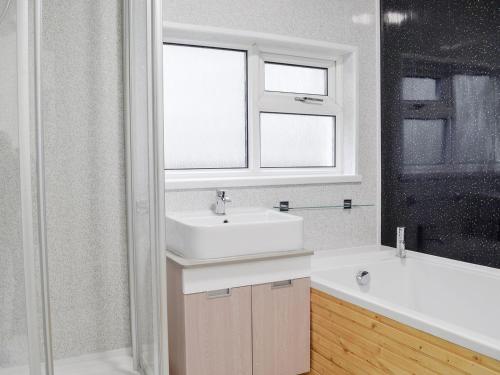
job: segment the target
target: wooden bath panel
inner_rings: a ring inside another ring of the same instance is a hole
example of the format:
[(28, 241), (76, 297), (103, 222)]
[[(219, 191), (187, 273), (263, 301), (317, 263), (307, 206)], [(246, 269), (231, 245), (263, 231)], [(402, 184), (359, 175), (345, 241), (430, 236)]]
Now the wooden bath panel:
[(310, 375), (362, 374), (375, 374), (462, 375), (466, 374), (483, 375), (500, 375), (500, 361), (496, 360), (408, 326), (360, 307), (336, 298), (315, 289), (311, 289), (311, 370)]

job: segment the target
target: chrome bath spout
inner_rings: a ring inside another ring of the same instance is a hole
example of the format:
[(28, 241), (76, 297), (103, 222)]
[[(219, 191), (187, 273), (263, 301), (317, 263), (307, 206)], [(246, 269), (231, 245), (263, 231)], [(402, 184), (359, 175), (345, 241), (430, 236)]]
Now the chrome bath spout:
[(405, 238), (405, 227), (397, 227), (397, 246), (396, 244), (397, 251), (396, 255), (401, 258), (405, 258), (406, 257)]

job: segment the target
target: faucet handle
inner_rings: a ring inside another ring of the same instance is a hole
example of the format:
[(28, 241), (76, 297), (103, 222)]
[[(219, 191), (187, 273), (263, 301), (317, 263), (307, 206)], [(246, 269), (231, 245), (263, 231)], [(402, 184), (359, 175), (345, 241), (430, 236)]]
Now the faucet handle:
[(223, 200), (225, 202), (231, 202), (231, 199), (227, 198), (225, 190), (221, 190), (217, 189), (216, 192), (216, 197), (219, 199)]
[(216, 192), (215, 213), (215, 214), (220, 215), (225, 215), (226, 207), (225, 209), (226, 203), (231, 202), (231, 200), (226, 197), (226, 191), (217, 189)]

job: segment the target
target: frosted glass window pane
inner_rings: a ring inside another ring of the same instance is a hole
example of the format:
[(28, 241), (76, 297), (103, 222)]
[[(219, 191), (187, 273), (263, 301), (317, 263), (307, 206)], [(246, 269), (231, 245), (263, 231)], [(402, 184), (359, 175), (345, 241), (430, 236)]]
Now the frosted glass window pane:
[(165, 165), (167, 169), (243, 168), (247, 166), (246, 143), (246, 107), (246, 52), (242, 51), (166, 44), (164, 48), (164, 131)]
[(403, 80), (402, 95), (403, 93), (403, 100), (438, 100), (438, 85), (436, 80), (431, 78), (420, 78), (404, 77)]
[(329, 116), (304, 115), (271, 113), (261, 113), (260, 118), (261, 148), (261, 167), (266, 168), (280, 167), (284, 168), (291, 167), (333, 167), (335, 162), (335, 117)]
[(265, 62), (265, 90), (279, 92), (299, 93), (319, 95), (327, 95), (328, 90), (327, 79), (328, 70), (323, 68), (308, 67)]
[(445, 151), (446, 125), (446, 120), (427, 120), (405, 119), (403, 122), (403, 141), (404, 165), (427, 165), (440, 164), (444, 163)]

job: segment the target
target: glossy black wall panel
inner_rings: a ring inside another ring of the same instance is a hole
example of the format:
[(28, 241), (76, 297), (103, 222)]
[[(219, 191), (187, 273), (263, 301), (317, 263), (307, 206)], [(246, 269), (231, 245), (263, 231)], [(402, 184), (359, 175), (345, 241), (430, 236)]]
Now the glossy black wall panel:
[(406, 245), (408, 249), (479, 264), (500, 268), (500, 10), (500, 1), (457, 0), (424, 1), (414, 0), (383, 0), (381, 8), (382, 54), (382, 244), (395, 246), (396, 226), (406, 226)]

